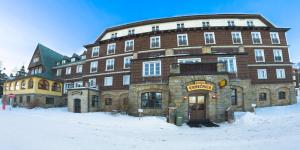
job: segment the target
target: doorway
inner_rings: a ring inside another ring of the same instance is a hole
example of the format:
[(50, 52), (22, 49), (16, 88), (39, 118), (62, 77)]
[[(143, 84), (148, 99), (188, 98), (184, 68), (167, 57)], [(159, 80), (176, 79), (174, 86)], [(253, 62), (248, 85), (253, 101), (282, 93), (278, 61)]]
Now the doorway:
[(202, 94), (198, 94), (196, 95), (190, 95), (188, 99), (189, 113), (189, 121), (192, 122), (199, 122), (204, 121), (206, 117), (205, 116), (205, 107), (206, 95)]
[(74, 112), (77, 113), (81, 113), (81, 100), (79, 99), (74, 99)]

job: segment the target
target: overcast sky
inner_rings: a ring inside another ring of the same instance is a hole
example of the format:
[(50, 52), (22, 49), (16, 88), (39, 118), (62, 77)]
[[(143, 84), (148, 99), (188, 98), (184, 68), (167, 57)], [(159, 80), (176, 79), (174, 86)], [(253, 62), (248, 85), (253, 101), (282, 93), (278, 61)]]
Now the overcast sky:
[(121, 24), (148, 19), (185, 15), (198, 14), (237, 13), (258, 13), (264, 16), (278, 27), (288, 27), (292, 29), (287, 34), (288, 41), (290, 46), (290, 57), (293, 62), (300, 62), (300, 17), (299, 12), (300, 0), (238, 0), (212, 0), (208, 1), (196, 0), (157, 0), (145, 1), (139, 0), (135, 1), (125, 0), (108, 0), (104, 1), (80, 0), (0, 0), (0, 60), (8, 73), (14, 70), (15, 66), (19, 68), (23, 65), (27, 66), (38, 42), (62, 54), (70, 56), (74, 53), (80, 53), (83, 49), (82, 45), (93, 43), (105, 28)]

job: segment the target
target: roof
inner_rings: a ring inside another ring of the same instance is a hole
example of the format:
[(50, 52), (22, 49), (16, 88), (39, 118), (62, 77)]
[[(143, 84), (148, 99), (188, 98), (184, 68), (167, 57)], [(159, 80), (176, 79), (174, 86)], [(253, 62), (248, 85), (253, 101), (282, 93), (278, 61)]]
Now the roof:
[(208, 19), (215, 18), (213, 19), (228, 18), (233, 18), (248, 19), (246, 18), (252, 19), (254, 18), (259, 19), (263, 22), (268, 26), (272, 28), (276, 28), (275, 27), (272, 23), (267, 20), (262, 16), (259, 14), (211, 14), (209, 15), (194, 15), (184, 16), (180, 16), (165, 18), (155, 19), (140, 21), (131, 23), (108, 28), (98, 37), (96, 41), (100, 41), (106, 33), (117, 30), (135, 27), (138, 26), (149, 24), (153, 24), (160, 23), (176, 21), (190, 20), (203, 19)]

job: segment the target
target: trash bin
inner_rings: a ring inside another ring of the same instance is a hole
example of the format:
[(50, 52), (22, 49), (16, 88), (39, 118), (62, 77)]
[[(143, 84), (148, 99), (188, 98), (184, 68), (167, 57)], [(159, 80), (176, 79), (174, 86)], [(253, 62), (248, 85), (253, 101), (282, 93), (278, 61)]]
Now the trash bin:
[(181, 116), (177, 116), (176, 119), (176, 125), (178, 126), (182, 126), (183, 122), (183, 117)]

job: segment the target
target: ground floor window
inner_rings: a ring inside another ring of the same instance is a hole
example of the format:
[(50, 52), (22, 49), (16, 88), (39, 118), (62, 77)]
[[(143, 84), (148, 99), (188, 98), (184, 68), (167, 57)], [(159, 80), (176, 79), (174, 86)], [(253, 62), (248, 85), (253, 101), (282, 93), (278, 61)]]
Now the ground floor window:
[(129, 101), (127, 97), (126, 96), (123, 100), (123, 105), (128, 105), (128, 101)]
[(19, 98), (19, 103), (23, 103), (23, 97), (21, 95)]
[(30, 96), (26, 96), (26, 99), (27, 103), (31, 103), (30, 102), (31, 97)]
[(46, 97), (46, 104), (54, 104), (54, 98), (50, 97)]
[(99, 97), (95, 95), (92, 95), (92, 107), (99, 107)]
[(259, 93), (259, 101), (266, 101), (267, 99), (267, 93)]
[(162, 94), (159, 92), (145, 92), (147, 93), (142, 93), (141, 96), (141, 104), (142, 102), (141, 107), (144, 108), (161, 108), (162, 98)]
[(231, 89), (231, 101), (232, 105), (237, 105), (237, 89)]
[(112, 98), (105, 98), (105, 105), (112, 105)]
[(280, 100), (285, 99), (286, 99), (286, 92), (282, 91), (281, 90), (278, 94), (278, 96)]

